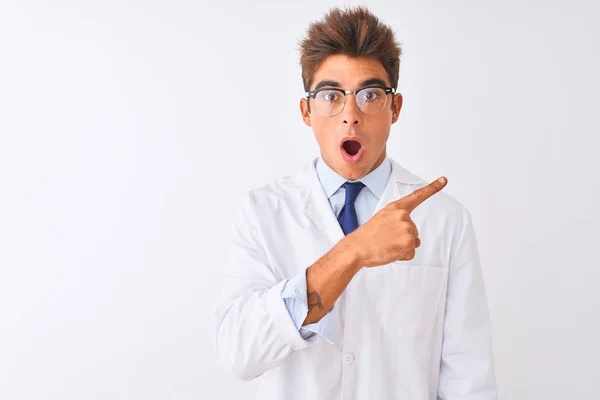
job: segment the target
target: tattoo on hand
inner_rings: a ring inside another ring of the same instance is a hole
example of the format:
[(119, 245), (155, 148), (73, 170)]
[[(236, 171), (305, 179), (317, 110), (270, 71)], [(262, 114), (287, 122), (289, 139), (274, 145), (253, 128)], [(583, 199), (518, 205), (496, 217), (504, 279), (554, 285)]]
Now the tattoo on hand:
[(308, 306), (308, 311), (310, 314), (310, 312), (316, 305), (319, 309), (323, 309), (323, 308), (319, 294), (315, 291), (312, 292), (307, 294)]

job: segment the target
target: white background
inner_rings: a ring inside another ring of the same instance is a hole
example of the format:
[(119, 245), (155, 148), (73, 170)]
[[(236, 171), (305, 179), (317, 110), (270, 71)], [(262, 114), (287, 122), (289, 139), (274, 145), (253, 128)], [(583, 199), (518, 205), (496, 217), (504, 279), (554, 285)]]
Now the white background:
[[(299, 169), (319, 153), (311, 130), (302, 124), (297, 104), (303, 93), (300, 75), (298, 43), (310, 21), (321, 18), (330, 5), (318, 0), (285, 3), (174, 1), (0, 1), (0, 398), (10, 400), (157, 399), (250, 399), (258, 382), (237, 382), (217, 366), (212, 343), (212, 309), (218, 296), (231, 214), (243, 192)], [(598, 101), (600, 95), (599, 8), (594, 2), (502, 1), (409, 2), (396, 0), (365, 2), (375, 14), (393, 27), (403, 47), (399, 89), (404, 95), (404, 107), (389, 143), (389, 156), (426, 179), (448, 176), (447, 191), (468, 207), (475, 221), (490, 304), (500, 398), (515, 400), (598, 399), (600, 372), (599, 215), (600, 183)]]

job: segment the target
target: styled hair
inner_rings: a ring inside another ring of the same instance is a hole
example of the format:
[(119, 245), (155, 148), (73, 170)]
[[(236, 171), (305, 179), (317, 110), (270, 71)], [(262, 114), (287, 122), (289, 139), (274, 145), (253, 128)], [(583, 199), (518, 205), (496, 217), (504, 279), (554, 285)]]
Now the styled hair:
[(343, 10), (336, 7), (330, 9), (322, 20), (313, 22), (308, 27), (306, 37), (300, 42), (302, 78), (305, 91), (309, 91), (313, 81), (314, 75), (322, 63), (328, 56), (342, 54), (352, 58), (363, 57), (371, 57), (380, 61), (387, 73), (391, 86), (397, 88), (398, 82), (401, 51), (400, 44), (396, 42), (394, 33), (390, 27), (384, 24), (364, 6), (360, 6)]

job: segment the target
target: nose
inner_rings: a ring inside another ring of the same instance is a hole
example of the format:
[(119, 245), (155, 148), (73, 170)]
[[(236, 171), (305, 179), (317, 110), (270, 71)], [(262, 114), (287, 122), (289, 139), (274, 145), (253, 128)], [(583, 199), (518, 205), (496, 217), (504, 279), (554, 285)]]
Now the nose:
[(352, 125), (358, 124), (361, 118), (361, 113), (357, 106), (356, 101), (354, 94), (346, 94), (346, 101), (343, 112), (342, 111), (343, 121), (346, 124), (354, 124)]

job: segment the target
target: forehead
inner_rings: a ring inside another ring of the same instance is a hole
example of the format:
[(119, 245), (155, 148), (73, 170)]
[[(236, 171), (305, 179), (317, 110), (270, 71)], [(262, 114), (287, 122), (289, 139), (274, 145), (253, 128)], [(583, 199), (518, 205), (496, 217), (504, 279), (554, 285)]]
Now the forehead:
[(323, 61), (318, 69), (314, 74), (311, 89), (315, 87), (321, 80), (332, 80), (340, 83), (343, 88), (351, 89), (355, 87), (362, 81), (372, 78), (380, 78), (389, 86), (389, 80), (386, 72), (383, 66), (379, 60), (373, 58), (365, 57), (351, 58), (341, 54), (329, 56)]

